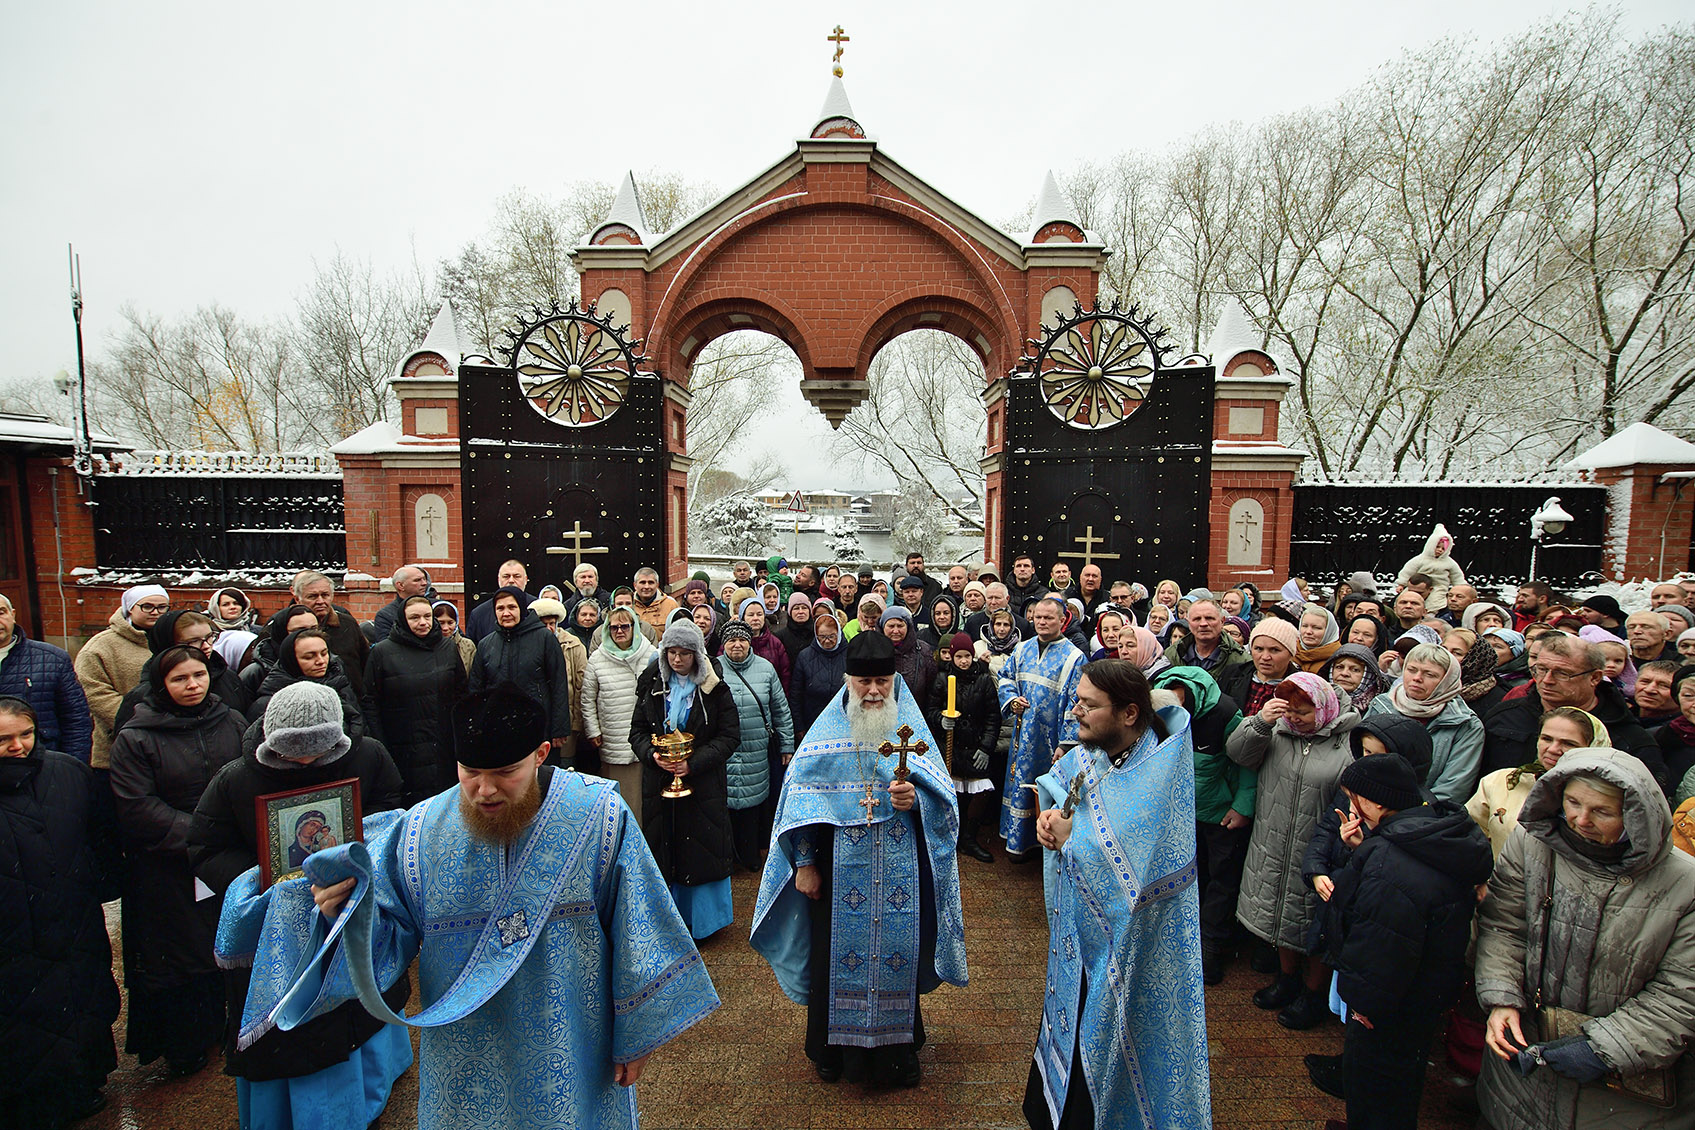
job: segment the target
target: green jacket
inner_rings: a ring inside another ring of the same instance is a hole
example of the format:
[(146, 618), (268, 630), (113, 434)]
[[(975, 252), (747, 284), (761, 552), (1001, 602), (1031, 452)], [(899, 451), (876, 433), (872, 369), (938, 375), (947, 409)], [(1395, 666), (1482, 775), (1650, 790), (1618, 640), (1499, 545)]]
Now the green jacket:
[(1243, 720), (1237, 704), (1222, 692), (1210, 674), (1196, 666), (1171, 667), (1156, 675), (1154, 683), (1157, 688), (1168, 690), (1181, 685), (1191, 717), (1196, 797), (1196, 819), (1198, 823), (1220, 824), (1230, 809), (1250, 819), (1254, 815), (1257, 790), (1257, 772), (1233, 763), (1224, 753), (1224, 742)]

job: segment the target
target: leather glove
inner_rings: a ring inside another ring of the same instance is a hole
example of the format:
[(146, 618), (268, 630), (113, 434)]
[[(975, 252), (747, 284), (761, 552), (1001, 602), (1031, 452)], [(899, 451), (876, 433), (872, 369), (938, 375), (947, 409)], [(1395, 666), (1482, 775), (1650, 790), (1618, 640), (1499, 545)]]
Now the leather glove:
[(955, 727), (956, 719), (943, 715), (940, 720), (940, 724), (943, 731), (952, 731)]
[(977, 749), (972, 756), (972, 764), (974, 769), (979, 772), (985, 771), (988, 767), (990, 755), (988, 751), (981, 749)]
[(1545, 1065), (1562, 1075), (1580, 1083), (1594, 1082), (1604, 1077), (1610, 1070), (1597, 1054), (1585, 1036), (1579, 1034), (1531, 1047), (1519, 1053), (1516, 1058), (1519, 1071), (1527, 1075), (1538, 1066)]

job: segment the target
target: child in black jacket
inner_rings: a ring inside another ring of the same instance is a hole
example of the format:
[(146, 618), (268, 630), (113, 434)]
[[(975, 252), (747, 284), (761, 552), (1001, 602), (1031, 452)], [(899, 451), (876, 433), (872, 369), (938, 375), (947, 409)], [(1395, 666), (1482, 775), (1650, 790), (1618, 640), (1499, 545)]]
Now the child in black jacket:
[[(941, 642), (939, 670), (931, 688), (926, 716), (933, 734), (942, 743), (945, 756), (949, 730), (952, 734), (952, 774), (959, 802), (960, 822), (958, 851), (982, 862), (993, 862), (993, 855), (976, 841), (983, 817), (972, 813), (974, 798), (987, 793), (989, 800), (978, 805), (978, 811), (999, 812), (1000, 782), (1006, 778), (1006, 755), (996, 753), (1001, 721), (996, 681), (984, 662), (975, 658), (971, 638), (962, 631)], [(949, 677), (954, 678), (956, 718), (946, 718)]]
[(1410, 764), (1397, 754), (1359, 758), (1343, 772), (1340, 783), (1350, 803), (1350, 814), (1339, 830), (1354, 852), (1336, 878), (1321, 915), (1326, 960), (1337, 972), (1337, 990), (1349, 1013), (1340, 1065), (1330, 1057), (1307, 1056), (1314, 1085), (1346, 1099), (1349, 1130), (1411, 1130), (1416, 1127), (1427, 1053), (1443, 1014), (1454, 1002), (1467, 975), (1466, 952), (1478, 885), (1488, 881), (1494, 863), (1488, 840), (1464, 809), (1444, 801), (1428, 801)]

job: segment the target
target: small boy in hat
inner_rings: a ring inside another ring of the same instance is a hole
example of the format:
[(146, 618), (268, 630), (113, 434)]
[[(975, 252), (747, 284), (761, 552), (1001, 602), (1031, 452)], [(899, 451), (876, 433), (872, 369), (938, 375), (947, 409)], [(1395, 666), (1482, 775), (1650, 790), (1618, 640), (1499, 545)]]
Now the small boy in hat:
[(1349, 1126), (1415, 1130), (1427, 1055), (1442, 1016), (1457, 998), (1467, 974), (1466, 951), (1478, 885), (1488, 881), (1494, 865), (1487, 838), (1463, 808), (1441, 800), (1427, 801), (1412, 766), (1397, 753), (1361, 757), (1346, 768), (1339, 781), (1351, 805), (1340, 832), (1354, 850), (1321, 911), (1325, 959), (1337, 972), (1337, 991), (1349, 1010), (1342, 1057), (1306, 1056), (1309, 1075), (1318, 1088), (1346, 1100)]

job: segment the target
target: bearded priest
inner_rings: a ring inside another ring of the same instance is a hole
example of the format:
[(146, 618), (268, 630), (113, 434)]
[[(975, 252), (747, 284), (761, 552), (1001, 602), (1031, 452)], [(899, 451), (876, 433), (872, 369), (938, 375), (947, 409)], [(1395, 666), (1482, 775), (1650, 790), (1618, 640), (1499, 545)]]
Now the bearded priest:
[[(466, 1126), (507, 1130), (637, 1126), (635, 1083), (651, 1053), (718, 1007), (719, 1000), (636, 822), (612, 782), (547, 765), (552, 727), (542, 705), (508, 683), (463, 699), (452, 709), (459, 785), (400, 813), (377, 813), (363, 822), (365, 840), (313, 853), (305, 862), (306, 878), (275, 885), (265, 910), (255, 868), (238, 879), (226, 896), (216, 952), (221, 963), (250, 961), (254, 969), (239, 1040), (255, 1040), (273, 1024), (287, 1030), (352, 998), (380, 1019), (422, 1027), (418, 1125), (426, 1130)], [(418, 958), (421, 1013), (405, 1018), (390, 1011), (380, 993)]]
[(878, 632), (863, 632), (847, 644), (845, 687), (817, 719), (789, 764), (775, 813), (773, 837), (754, 916), (752, 945), (770, 964), (785, 995), (807, 1008), (805, 1051), (819, 1078), (915, 1087), (922, 1078), (917, 1052), (926, 1038), (918, 998), (944, 982), (963, 987), (967, 979), (956, 855), (958, 813), (952, 781), (910, 689), (896, 672), (894, 646)]

